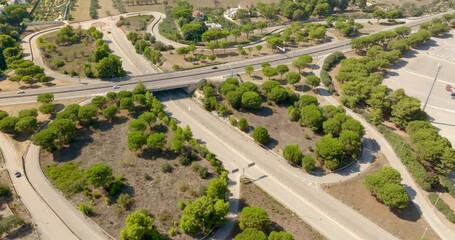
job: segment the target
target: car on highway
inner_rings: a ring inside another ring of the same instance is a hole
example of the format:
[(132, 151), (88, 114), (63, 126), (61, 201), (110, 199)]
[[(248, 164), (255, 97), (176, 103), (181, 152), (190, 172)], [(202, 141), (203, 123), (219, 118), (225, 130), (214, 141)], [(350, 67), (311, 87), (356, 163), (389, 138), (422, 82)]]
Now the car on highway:
[(15, 93), (18, 94), (22, 94), (26, 92), (23, 90), (19, 90)]
[(17, 178), (21, 177), (21, 173), (19, 171), (15, 171), (14, 174), (16, 177)]
[(216, 66), (212, 67), (212, 69), (219, 69), (217, 68), (219, 67)]
[(113, 89), (119, 89), (121, 87), (119, 85), (115, 85), (114, 84)]

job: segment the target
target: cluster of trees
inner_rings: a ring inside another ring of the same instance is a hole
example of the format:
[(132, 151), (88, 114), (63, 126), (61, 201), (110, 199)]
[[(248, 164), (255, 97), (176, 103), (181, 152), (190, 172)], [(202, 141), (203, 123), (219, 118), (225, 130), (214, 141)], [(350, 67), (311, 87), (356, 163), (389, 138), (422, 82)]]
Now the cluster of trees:
[[(160, 52), (173, 49), (173, 46), (171, 45), (166, 46), (165, 44), (161, 42), (156, 40), (155, 36), (151, 35), (150, 33), (144, 32), (130, 32), (127, 36), (128, 40), (134, 45), (135, 49), (138, 54), (142, 54), (149, 60), (154, 64), (161, 65), (163, 64), (162, 53)], [(119, 22), (121, 21), (123, 20), (119, 20)]]
[(264, 232), (268, 230), (271, 222), (266, 211), (260, 207), (254, 206), (249, 206), (242, 209), (239, 218), (239, 226), (242, 232), (236, 235), (234, 239), (237, 240), (247, 240), (251, 239), (260, 240), (294, 240), (294, 236), (290, 233), (285, 231), (274, 231), (270, 232), (268, 238)]
[(38, 125), (37, 117), (38, 115), (38, 110), (33, 108), (31, 109), (25, 109), (20, 111), (17, 117), (15, 116), (10, 116), (7, 112), (0, 110), (0, 131), (11, 134), (24, 133), (31, 133), (37, 129)]
[(402, 180), (400, 173), (396, 170), (391, 167), (384, 167), (366, 177), (364, 181), (366, 188), (382, 202), (389, 207), (401, 209), (405, 208), (410, 200), (409, 196), (403, 186), (400, 184)]
[(11, 65), (15, 65), (13, 63), (18, 61), (18, 60), (22, 59), (23, 55), (19, 42), (14, 38), (11, 36), (4, 34), (0, 34), (0, 71), (7, 69), (7, 68), (11, 68)]
[(200, 232), (207, 233), (212, 229), (221, 225), (225, 221), (225, 217), (229, 210), (229, 204), (226, 199), (228, 189), (227, 180), (227, 173), (223, 171), (220, 177), (212, 180), (208, 186), (205, 195), (193, 201), (183, 202), (179, 202), (179, 206), (183, 208), (183, 214), (180, 219), (179, 226), (184, 233), (194, 234)]
[(389, 22), (393, 22), (397, 19), (403, 16), (399, 9), (390, 9), (386, 11), (385, 11), (381, 9), (375, 9), (372, 14), (375, 19), (377, 19), (377, 23), (379, 23), (379, 21), (383, 19), (387, 19)]
[[(55, 42), (59, 45), (71, 45), (80, 42), (82, 38), (83, 34), (82, 30), (79, 28), (75, 30), (71, 25), (67, 25), (61, 29), (57, 32), (57, 36)], [(92, 28), (96, 30), (93, 26)], [(102, 39), (102, 34), (101, 37)]]
[[(359, 30), (363, 28), (363, 24), (359, 23), (356, 23), (353, 18), (350, 18), (346, 19), (340, 16), (334, 24), (335, 29), (337, 29), (340, 33), (342, 36), (349, 37), (353, 37), (358, 35), (359, 34)], [(330, 18), (332, 17), (327, 17)]]
[(44, 68), (34, 64), (33, 62), (28, 60), (21, 59), (15, 61), (9, 65), (10, 68), (15, 70), (14, 74), (8, 78), (10, 81), (17, 82), (19, 86), (21, 82), (23, 82), (30, 85), (30, 86), (37, 82), (46, 83), (51, 79), (44, 73)]
[[(358, 157), (360, 153), (361, 139), (364, 133), (364, 128), (358, 121), (346, 115), (342, 107), (337, 107), (330, 105), (320, 107), (316, 97), (308, 95), (304, 95), (293, 105), (288, 107), (289, 117), (291, 121), (298, 121), (301, 125), (309, 128), (316, 132), (323, 131), (326, 135), (320, 141), (316, 143), (316, 148), (315, 150), (317, 158), (325, 167), (331, 170), (339, 168), (342, 164), (343, 159)], [(287, 158), (292, 164), (302, 164), (307, 170), (311, 170), (311, 160), (307, 159), (308, 163), (302, 161), (303, 156), (298, 148), (290, 147), (291, 154)]]
[(426, 121), (410, 121), (406, 127), (406, 132), (408, 133), (415, 148), (415, 153), (418, 161), (422, 163), (428, 170), (436, 173), (445, 176), (455, 170), (455, 151), (452, 147), (451, 143), (446, 138), (441, 136), (436, 128)]
[(98, 10), (100, 7), (98, 0), (90, 0), (89, 14), (92, 19), (97, 19), (98, 17)]
[(283, 157), (292, 164), (298, 166), (302, 166), (304, 170), (309, 171), (313, 170), (315, 166), (315, 160), (312, 156), (308, 155), (304, 155), (297, 144), (290, 144), (286, 146), (285, 147), (283, 151)]
[(335, 8), (342, 10), (344, 10), (348, 7), (350, 0), (318, 0), (314, 1), (306, 0), (302, 1), (282, 0), (280, 2), (267, 4), (265, 3), (257, 3), (254, 9), (258, 11), (260, 15), (268, 19), (273, 20), (277, 20), (280, 15), (288, 19), (297, 20), (307, 20), (310, 16), (314, 16), (319, 17), (326, 16), (331, 14)]

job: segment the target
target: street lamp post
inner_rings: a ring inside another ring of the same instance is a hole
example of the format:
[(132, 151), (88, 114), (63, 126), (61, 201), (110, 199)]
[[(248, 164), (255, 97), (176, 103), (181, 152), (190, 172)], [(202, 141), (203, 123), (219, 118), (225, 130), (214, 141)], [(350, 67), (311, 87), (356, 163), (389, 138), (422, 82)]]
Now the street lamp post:
[(428, 229), (429, 228), (425, 228), (425, 230), (423, 234), (420, 239), (421, 240), (423, 240), (425, 236)]
[(425, 109), (429, 100), (431, 94), (436, 81), (441, 68), (442, 68), (442, 66), (439, 61), (437, 67), (437, 72), (433, 81), (430, 89), (424, 104), (423, 107), (422, 111), (425, 111)]

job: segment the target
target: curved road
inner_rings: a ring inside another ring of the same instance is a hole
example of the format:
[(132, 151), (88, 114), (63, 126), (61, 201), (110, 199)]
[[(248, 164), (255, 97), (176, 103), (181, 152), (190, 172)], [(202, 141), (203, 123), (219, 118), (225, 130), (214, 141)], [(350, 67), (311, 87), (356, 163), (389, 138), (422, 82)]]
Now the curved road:
[[(301, 180), (301, 174), (296, 175), (290, 167), (275, 161), (265, 161), (271, 158), (269, 153), (257, 146), (254, 142), (248, 143), (248, 139), (244, 139), (240, 144), (235, 133), (221, 126), (214, 121), (207, 121), (211, 118), (205, 115), (203, 111), (189, 115), (183, 111), (189, 106), (187, 101), (170, 101), (167, 105), (170, 109), (174, 106), (176, 116), (180, 114), (184, 114), (179, 119), (189, 121), (192, 128), (200, 134), (205, 134), (204, 140), (208, 142), (209, 147), (217, 149), (216, 154), (224, 149), (224, 156), (229, 158), (223, 160), (228, 167), (230, 161), (238, 162), (230, 166), (243, 166), (253, 160), (264, 159), (246, 174), (251, 178), (258, 177), (258, 184), (284, 204), (299, 213), (302, 218), (313, 225), (319, 231), (333, 239), (395, 239), (395, 238), (356, 212), (341, 203), (313, 185), (310, 181)], [(126, 88), (131, 88), (139, 81), (143, 81), (151, 88), (183, 86), (195, 82), (199, 79), (206, 77), (243, 71), (243, 67), (247, 65), (254, 65), (258, 62), (268, 61), (277, 64), (284, 62), (288, 62), (295, 56), (303, 54), (323, 55), (336, 50), (342, 50), (348, 47), (350, 41), (342, 41), (337, 43), (331, 43), (311, 48), (296, 51), (290, 55), (273, 55), (251, 60), (249, 59), (234, 63), (231, 70), (228, 65), (221, 65), (219, 70), (215, 71), (205, 68), (184, 72), (168, 73), (135, 77), (124, 83), (120, 83)], [(74, 87), (57, 87), (53, 88), (57, 98), (81, 96), (108, 91), (114, 83), (97, 83), (84, 86)], [(0, 104), (10, 104), (35, 101), (36, 95), (44, 90), (38, 89), (21, 96), (9, 93), (1, 94)], [(432, 218), (434, 214), (426, 214), (427, 210), (423, 207), (424, 215), (440, 236), (444, 239), (455, 239), (453, 233), (447, 232), (445, 226), (440, 226), (440, 220)], [(204, 124), (210, 126), (210, 131), (204, 130)], [(398, 160), (397, 169), (404, 168)], [(417, 25), (427, 19), (407, 25)], [(280, 165), (282, 172), (278, 172), (276, 164)], [(212, 141), (207, 140), (206, 136), (209, 140), (211, 135)], [(287, 197), (292, 195), (296, 196), (291, 198)], [(193, 109), (199, 109), (196, 105)], [(307, 183), (307, 187), (301, 183)], [(319, 223), (315, 224), (318, 218)], [(223, 137), (222, 141), (219, 136)]]

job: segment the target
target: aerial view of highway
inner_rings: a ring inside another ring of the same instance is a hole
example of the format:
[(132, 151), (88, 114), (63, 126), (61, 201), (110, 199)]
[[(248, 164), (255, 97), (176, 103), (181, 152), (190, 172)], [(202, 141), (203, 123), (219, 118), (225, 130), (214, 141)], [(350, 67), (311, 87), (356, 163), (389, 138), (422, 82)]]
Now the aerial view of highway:
[(0, 239), (145, 239), (233, 239), (237, 240), (376, 239), (455, 239), (455, 83), (451, 77), (455, 74), (455, 2), (443, 0), (378, 1), (374, 0), (262, 0), (213, 0), (142, 1), (136, 0), (2, 0), (0, 6)]

